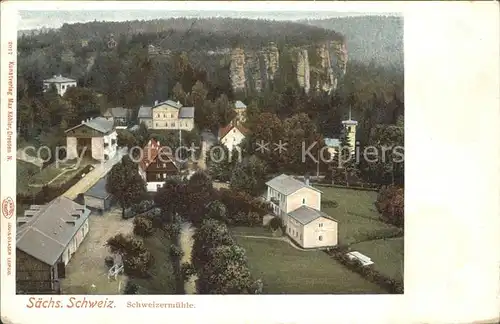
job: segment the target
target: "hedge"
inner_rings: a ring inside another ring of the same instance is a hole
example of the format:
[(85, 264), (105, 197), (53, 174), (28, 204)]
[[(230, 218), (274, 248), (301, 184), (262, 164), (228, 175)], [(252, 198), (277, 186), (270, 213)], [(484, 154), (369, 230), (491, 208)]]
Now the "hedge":
[(379, 190), (379, 188), (374, 185), (370, 185), (370, 187), (351, 186), (337, 185), (332, 185), (332, 184), (317, 182), (319, 183), (314, 182), (316, 183), (311, 183), (312, 185), (319, 186), (328, 187), (345, 189), (349, 189), (363, 191), (371, 191), (378, 192)]
[(42, 205), (47, 203), (62, 195), (81, 180), (83, 174), (89, 173), (92, 169), (92, 165), (87, 165), (70, 179), (66, 182), (60, 186), (55, 187), (48, 185), (43, 186), (41, 190), (37, 194), (33, 195), (28, 195), (20, 193), (16, 194), (16, 200), (18, 204), (26, 204), (28, 205), (33, 204)]

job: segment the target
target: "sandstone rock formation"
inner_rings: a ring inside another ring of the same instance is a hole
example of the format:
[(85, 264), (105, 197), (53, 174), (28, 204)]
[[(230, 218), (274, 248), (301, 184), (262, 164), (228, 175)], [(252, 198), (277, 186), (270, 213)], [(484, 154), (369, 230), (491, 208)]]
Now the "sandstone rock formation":
[(239, 48), (234, 48), (231, 53), (230, 66), (230, 77), (233, 89), (233, 90), (238, 91), (244, 91), (246, 86), (245, 65), (245, 53), (243, 49)]
[[(296, 75), (298, 83), (307, 93), (312, 89), (328, 92), (334, 91), (337, 87), (339, 80), (343, 77), (346, 72), (347, 58), (347, 50), (344, 42), (338, 41), (328, 41), (323, 43), (311, 45), (293, 49), (293, 59), (297, 75)], [(279, 65), (280, 53), (275, 43), (271, 43), (265, 47), (258, 51), (246, 51), (241, 48), (234, 48), (231, 53), (230, 58), (230, 77), (233, 90), (238, 91), (252, 90), (261, 91), (267, 87), (270, 81), (274, 80), (280, 67)], [(311, 58), (311, 52), (314, 58)]]

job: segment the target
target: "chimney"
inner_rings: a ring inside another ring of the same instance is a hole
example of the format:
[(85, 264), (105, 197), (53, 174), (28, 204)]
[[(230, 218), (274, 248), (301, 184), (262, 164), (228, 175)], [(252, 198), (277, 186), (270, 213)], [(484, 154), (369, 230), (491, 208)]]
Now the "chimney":
[(180, 104), (180, 101), (177, 101), (177, 104)]
[(57, 76), (58, 75), (53, 75), (53, 78), (56, 78)]
[(158, 105), (158, 100), (155, 100), (154, 105), (154, 106)]
[(305, 175), (304, 178), (304, 182), (308, 187), (310, 184), (310, 180), (309, 175)]
[(84, 124), (85, 122), (85, 120), (83, 120), (82, 119), (81, 124)]

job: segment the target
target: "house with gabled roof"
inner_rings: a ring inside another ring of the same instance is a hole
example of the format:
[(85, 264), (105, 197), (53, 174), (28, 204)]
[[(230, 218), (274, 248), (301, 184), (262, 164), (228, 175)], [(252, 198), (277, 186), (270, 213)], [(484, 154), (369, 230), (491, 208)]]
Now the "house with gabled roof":
[(156, 101), (152, 107), (144, 106), (140, 106), (138, 114), (138, 119), (140, 123), (144, 122), (148, 128), (153, 129), (183, 130), (190, 131), (194, 128), (194, 107), (184, 107), (181, 103), (170, 100), (162, 102)]
[(144, 148), (142, 158), (139, 164), (139, 174), (147, 184), (147, 190), (153, 192), (163, 185), (168, 178), (180, 175), (180, 165), (169, 148), (164, 146), (162, 147), (159, 141), (152, 138)]
[(89, 220), (90, 210), (83, 205), (78, 204), (65, 196), (61, 196), (44, 205), (32, 205), (25, 211), (23, 216), (17, 218), (16, 250), (16, 292), (21, 293), (49, 293), (58, 291), (57, 281), (65, 276), (65, 267), (79, 247), (89, 231)]
[(122, 107), (111, 107), (113, 108), (109, 108), (104, 112), (103, 117), (107, 118), (108, 119), (112, 119), (114, 122), (115, 127), (118, 129), (125, 129), (128, 125), (131, 119), (132, 115), (132, 111), (133, 110)]
[(66, 151), (67, 149), (66, 155), (68, 159), (75, 159), (79, 157), (90, 157), (99, 161), (104, 161), (109, 159), (115, 155), (117, 151), (117, 135), (113, 120), (102, 117), (86, 119), (79, 124), (65, 131), (67, 144)]
[(64, 77), (61, 75), (55, 75), (51, 78), (43, 80), (43, 83), (44, 91), (48, 90), (53, 84), (56, 88), (58, 95), (63, 96), (67, 90), (71, 87), (75, 87), (77, 86), (77, 82), (76, 80)]
[(266, 183), (267, 187), (267, 195), (266, 199), (270, 204), (274, 213), (283, 220), (286, 228), (286, 234), (299, 245), (304, 248), (316, 248), (334, 246), (338, 244), (338, 222), (327, 214), (321, 211), (321, 198), (322, 192), (309, 184), (308, 178), (303, 181), (298, 180), (291, 176), (285, 174), (281, 174)]
[(227, 147), (229, 152), (233, 152), (233, 149), (238, 149), (240, 145), (248, 134), (249, 134), (249, 130), (239, 124), (231, 123), (226, 126), (219, 129), (218, 135), (218, 139), (220, 143)]

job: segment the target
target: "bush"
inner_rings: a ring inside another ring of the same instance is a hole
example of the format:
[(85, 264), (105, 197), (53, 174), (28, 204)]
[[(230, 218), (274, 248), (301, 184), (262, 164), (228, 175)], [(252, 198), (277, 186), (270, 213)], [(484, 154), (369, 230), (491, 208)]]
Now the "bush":
[(175, 258), (181, 258), (184, 254), (184, 253), (180, 247), (175, 244), (171, 244), (170, 247), (170, 256), (174, 257)]
[(135, 284), (129, 281), (127, 281), (127, 283), (124, 289), (124, 294), (129, 295), (137, 294), (138, 290), (138, 286)]
[(167, 224), (163, 227), (166, 237), (170, 239), (174, 239), (178, 237), (179, 236), (181, 231), (181, 227), (179, 223), (169, 223), (171, 224)]
[(337, 208), (338, 206), (338, 202), (331, 200), (323, 200), (322, 205), (327, 208)]
[(282, 221), (279, 217), (275, 217), (270, 220), (269, 225), (272, 230), (276, 230), (282, 227)]
[(184, 281), (188, 281), (193, 275), (196, 275), (196, 270), (193, 265), (187, 262), (184, 262), (181, 266), (181, 270), (182, 276)]
[(105, 264), (107, 268), (109, 268), (113, 267), (114, 263), (114, 258), (111, 256), (106, 256), (105, 259)]
[(135, 218), (133, 222), (134, 226), (133, 231), (134, 234), (143, 237), (147, 237), (152, 235), (154, 231), (153, 225), (151, 219), (148, 218), (144, 216), (140, 216)]
[(154, 204), (154, 202), (150, 200), (144, 200), (139, 203), (131, 206), (131, 211), (136, 214), (140, 214), (145, 212), (153, 208)]
[(390, 186), (384, 187), (380, 189), (375, 205), (385, 221), (396, 226), (400, 227), (404, 227), (404, 188), (391, 185)]
[(125, 235), (120, 233), (112, 237), (107, 241), (106, 246), (109, 247), (112, 253), (117, 253), (123, 255), (132, 254), (136, 254), (140, 252), (145, 250), (143, 241), (131, 235)]
[(124, 271), (128, 276), (137, 277), (149, 277), (148, 269), (152, 266), (153, 262), (153, 258), (150, 252), (144, 249), (144, 250), (136, 254), (128, 254), (123, 258)]

